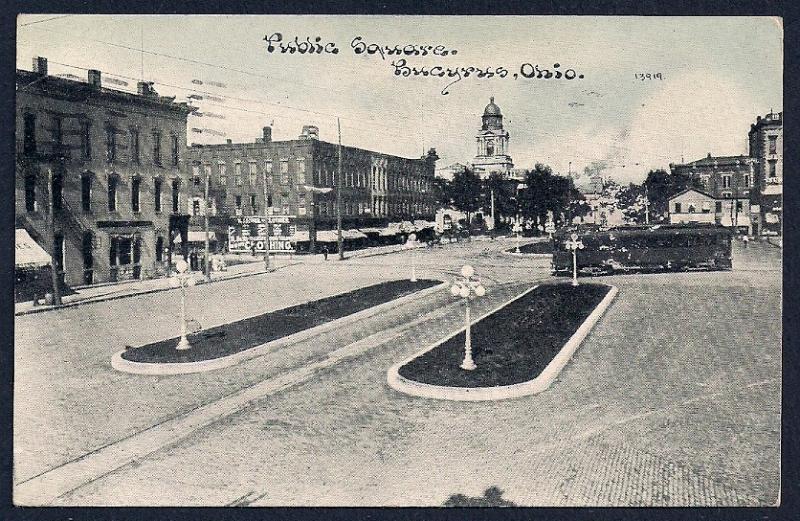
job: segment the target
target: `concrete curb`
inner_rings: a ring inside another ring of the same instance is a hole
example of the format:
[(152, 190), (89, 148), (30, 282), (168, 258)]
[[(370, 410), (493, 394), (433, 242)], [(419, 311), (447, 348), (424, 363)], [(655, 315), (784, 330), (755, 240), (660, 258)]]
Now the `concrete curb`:
[[(427, 384), (408, 379), (399, 374), (400, 367), (445, 342), (465, 329), (461, 328), (454, 333), (417, 353), (405, 360), (392, 366), (387, 373), (387, 384), (397, 391), (417, 397), (457, 401), (484, 401), (517, 398), (539, 393), (547, 389), (561, 372), (574, 353), (609, 306), (618, 292), (618, 288), (612, 285), (606, 295), (584, 321), (540, 374), (532, 380), (511, 385), (479, 388), (456, 387)], [(474, 321), (473, 324), (478, 322), (534, 290), (540, 285), (536, 285)]]
[(173, 363), (146, 363), (129, 361), (122, 357), (124, 350), (114, 354), (111, 359), (111, 366), (118, 371), (135, 374), (146, 375), (177, 375), (211, 371), (235, 365), (247, 360), (264, 355), (271, 351), (294, 344), (324, 333), (370, 317), (376, 314), (385, 312), (410, 301), (415, 298), (424, 297), (450, 286), (446, 281), (442, 283), (355, 313), (254, 347), (241, 352), (214, 359), (195, 362)]
[[(60, 306), (42, 306), (23, 311), (15, 312), (15, 316), (20, 316), (75, 307), (90, 304), (103, 302), (138, 296), (151, 294), (176, 289), (171, 287), (164, 287), (160, 288), (156, 288), (118, 295), (111, 295), (101, 296), (96, 298), (90, 297), (86, 299), (65, 303)], [(295, 263), (270, 269), (269, 271), (246, 272), (212, 280), (208, 282), (204, 282), (201, 284), (210, 284), (271, 273), (300, 263)]]

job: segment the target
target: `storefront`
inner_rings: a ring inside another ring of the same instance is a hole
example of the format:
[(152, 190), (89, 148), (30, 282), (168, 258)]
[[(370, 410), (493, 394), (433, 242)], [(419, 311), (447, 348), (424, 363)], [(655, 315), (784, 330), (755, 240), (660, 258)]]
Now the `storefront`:
[(15, 229), (15, 302), (43, 299), (46, 293), (52, 293), (51, 256), (40, 246), (33, 239), (25, 229)]

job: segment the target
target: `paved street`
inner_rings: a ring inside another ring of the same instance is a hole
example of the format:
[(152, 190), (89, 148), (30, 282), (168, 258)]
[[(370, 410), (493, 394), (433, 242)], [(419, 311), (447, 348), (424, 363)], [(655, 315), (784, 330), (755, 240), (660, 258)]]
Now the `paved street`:
[[(178, 292), (168, 291), (16, 318), (15, 335), (15, 484), (34, 484), (51, 469), (67, 466), (96, 449), (137, 437), (246, 388), (291, 376), (245, 408), (172, 444), (147, 448), (152, 454), (85, 484), (76, 478), (76, 487), (53, 501), (60, 505), (442, 505), (453, 493), (479, 497), (492, 485), (504, 491), (502, 498), (518, 505), (775, 505), (779, 489), (781, 360), (780, 249), (757, 243), (745, 250), (737, 243), (733, 271), (602, 277), (620, 288), (620, 294), (552, 387), (542, 394), (515, 400), (480, 403), (443, 402), (401, 395), (385, 385), (385, 373), (389, 366), (460, 327), (461, 312), (447, 290), (229, 368), (202, 374), (162, 377), (122, 374), (111, 369), (109, 358), (126, 344), (137, 345), (176, 335)], [(408, 274), (409, 252), (400, 252), (339, 262), (305, 262), (271, 273), (192, 288), (189, 311), (204, 328)], [(448, 279), (468, 260), (484, 278), (489, 294), (477, 306), (485, 312), (551, 275), (547, 258), (522, 258), (502, 254), (514, 241), (476, 242), (418, 253), (418, 276)], [(332, 360), (311, 375), (297, 371), (324, 360)], [(355, 345), (344, 359), (333, 355)]]

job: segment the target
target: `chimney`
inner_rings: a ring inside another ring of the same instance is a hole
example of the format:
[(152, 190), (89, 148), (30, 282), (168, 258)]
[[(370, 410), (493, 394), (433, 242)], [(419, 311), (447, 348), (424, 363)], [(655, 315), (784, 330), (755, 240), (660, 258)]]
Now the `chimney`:
[(262, 128), (263, 132), (263, 142), (266, 143), (270, 143), (272, 139), (272, 130), (270, 126), (266, 126)]
[(43, 57), (37, 57), (33, 59), (33, 66), (32, 68), (34, 72), (42, 76), (47, 76), (48, 73), (47, 58)]
[(228, 138), (227, 140), (226, 138), (226, 143), (229, 145), (233, 144), (232, 143), (232, 139)]
[(88, 70), (88, 82), (91, 87), (99, 89), (101, 86), (101, 71), (92, 69)]
[(141, 81), (137, 83), (137, 92), (140, 96), (151, 97), (157, 97), (157, 93), (153, 87), (153, 82), (147, 82)]

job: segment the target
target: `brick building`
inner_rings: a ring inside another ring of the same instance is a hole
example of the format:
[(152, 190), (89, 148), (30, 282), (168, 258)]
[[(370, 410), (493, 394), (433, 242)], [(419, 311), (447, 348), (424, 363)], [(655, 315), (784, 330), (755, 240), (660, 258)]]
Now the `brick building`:
[[(336, 229), (335, 189), (324, 193), (313, 191), (307, 187), (330, 188), (334, 186), (338, 165), (338, 145), (319, 140), (317, 127), (307, 126), (296, 140), (272, 141), (272, 127), (264, 127), (262, 136), (249, 143), (231, 143), (212, 145), (191, 145), (189, 158), (196, 181), (191, 184), (196, 187), (189, 197), (201, 201), (205, 178), (209, 177), (209, 203), (212, 225), (216, 235), (224, 234), (230, 218), (238, 216), (262, 216), (266, 207), (268, 215), (290, 215), (297, 231), (314, 233), (318, 230)], [(423, 219), (432, 220), (435, 212), (432, 184), (437, 158), (433, 149), (421, 159), (409, 159), (353, 147), (342, 146), (342, 188), (341, 204), (343, 229), (386, 226), (391, 221)], [(196, 217), (202, 215), (201, 211), (192, 211)], [(202, 203), (196, 203), (195, 210), (203, 207)]]
[(137, 94), (103, 88), (101, 71), (89, 70), (86, 82), (48, 76), (46, 58), (35, 58), (33, 71), (17, 70), (15, 201), (16, 227), (25, 229), (50, 254), (68, 286), (156, 276), (165, 272), (171, 235), (188, 223), (186, 200), (186, 117), (193, 109), (168, 97), (159, 96), (149, 83), (139, 82)]
[[(702, 194), (714, 199), (713, 207), (704, 209), (709, 213), (714, 213), (715, 222), (727, 226), (733, 226), (744, 231), (752, 232), (752, 224), (751, 198), (756, 186), (756, 160), (748, 156), (721, 156), (713, 157), (709, 153), (707, 157), (684, 164), (670, 164), (671, 174), (685, 174), (700, 180), (703, 187)], [(684, 206), (680, 201), (670, 200), (670, 215), (675, 213), (674, 206), (676, 202)], [(704, 210), (698, 207), (698, 214)]]
[(761, 225), (760, 232), (767, 234), (782, 234), (782, 220), (783, 152), (783, 124), (782, 111), (776, 114), (771, 112), (764, 117), (758, 116), (756, 122), (752, 124), (749, 133), (749, 155), (756, 160), (755, 167), (756, 171), (754, 189), (751, 195), (752, 202), (758, 206)]

